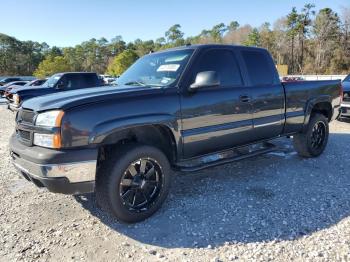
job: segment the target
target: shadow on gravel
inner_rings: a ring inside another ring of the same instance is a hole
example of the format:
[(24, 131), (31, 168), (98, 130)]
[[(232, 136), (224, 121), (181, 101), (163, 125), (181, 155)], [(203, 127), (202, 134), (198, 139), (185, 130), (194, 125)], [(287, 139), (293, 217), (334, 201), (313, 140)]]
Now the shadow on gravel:
[(203, 172), (194, 174), (181, 174), (175, 177), (169, 197), (161, 210), (148, 220), (134, 225), (126, 225), (117, 222), (97, 208), (95, 203), (94, 194), (83, 195), (75, 197), (80, 204), (112, 229), (140, 242), (167, 248), (220, 246), (228, 242), (250, 243), (277, 240), (293, 240), (332, 226), (350, 215), (350, 162), (347, 155), (350, 150), (350, 134), (331, 134), (326, 152), (317, 159), (300, 159), (291, 148), (291, 141), (287, 139), (283, 140), (283, 150), (255, 158), (207, 170)]

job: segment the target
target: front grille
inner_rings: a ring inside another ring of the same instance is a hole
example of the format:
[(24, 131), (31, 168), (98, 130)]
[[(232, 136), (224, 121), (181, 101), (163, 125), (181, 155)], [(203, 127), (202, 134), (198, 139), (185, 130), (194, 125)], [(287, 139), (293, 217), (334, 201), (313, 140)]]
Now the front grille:
[(18, 130), (18, 135), (19, 135), (21, 139), (28, 141), (30, 141), (31, 137), (31, 135), (29, 131), (22, 130)]
[(17, 117), (18, 122), (28, 123), (33, 124), (34, 122), (35, 113), (34, 112), (29, 110), (25, 110), (21, 109), (18, 113), (18, 119)]
[(23, 109), (21, 108), (18, 112), (16, 118), (17, 126), (16, 128), (17, 132), (17, 136), (19, 140), (19, 141), (28, 146), (32, 146), (32, 141), (34, 124), (35, 118), (35, 112), (31, 110)]

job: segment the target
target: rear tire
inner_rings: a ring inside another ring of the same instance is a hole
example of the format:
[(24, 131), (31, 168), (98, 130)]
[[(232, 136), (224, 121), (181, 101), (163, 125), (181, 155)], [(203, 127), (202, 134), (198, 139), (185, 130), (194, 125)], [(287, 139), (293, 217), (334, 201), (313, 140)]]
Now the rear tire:
[(139, 222), (149, 217), (159, 209), (165, 200), (169, 191), (171, 179), (171, 170), (169, 162), (165, 154), (158, 149), (150, 146), (137, 144), (130, 144), (117, 148), (117, 152), (108, 158), (103, 164), (99, 171), (96, 183), (96, 193), (97, 203), (105, 210), (109, 212), (122, 222), (131, 223)]
[(293, 142), (294, 148), (301, 157), (307, 157), (307, 158), (320, 156), (324, 150), (326, 146), (328, 141), (329, 131), (328, 119), (324, 115), (316, 113), (311, 116), (309, 123), (306, 130), (304, 132), (294, 135)]

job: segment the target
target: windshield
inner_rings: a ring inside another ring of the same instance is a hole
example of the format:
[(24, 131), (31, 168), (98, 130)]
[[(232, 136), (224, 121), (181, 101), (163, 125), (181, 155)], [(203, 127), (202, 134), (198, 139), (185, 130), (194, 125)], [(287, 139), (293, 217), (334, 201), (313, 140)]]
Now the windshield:
[(181, 50), (164, 52), (160, 53), (151, 54), (143, 57), (138, 60), (118, 78), (117, 85), (145, 86), (149, 86), (164, 87), (172, 85), (178, 79), (187, 63), (193, 51), (192, 49), (187, 49), (185, 50)]
[(52, 76), (41, 86), (44, 87), (54, 87), (55, 85), (61, 77), (61, 74), (57, 74)]
[(350, 74), (342, 81), (346, 82), (350, 82)]

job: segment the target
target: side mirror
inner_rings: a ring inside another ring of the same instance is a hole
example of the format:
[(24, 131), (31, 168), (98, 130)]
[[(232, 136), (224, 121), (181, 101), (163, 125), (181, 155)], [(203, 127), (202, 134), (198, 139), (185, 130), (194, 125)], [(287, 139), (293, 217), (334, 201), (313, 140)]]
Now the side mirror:
[(202, 71), (204, 72), (200, 72), (196, 75), (195, 82), (190, 86), (190, 90), (195, 90), (199, 88), (206, 87), (212, 87), (219, 86), (220, 84), (220, 80), (218, 75), (217, 72), (213, 71)]

